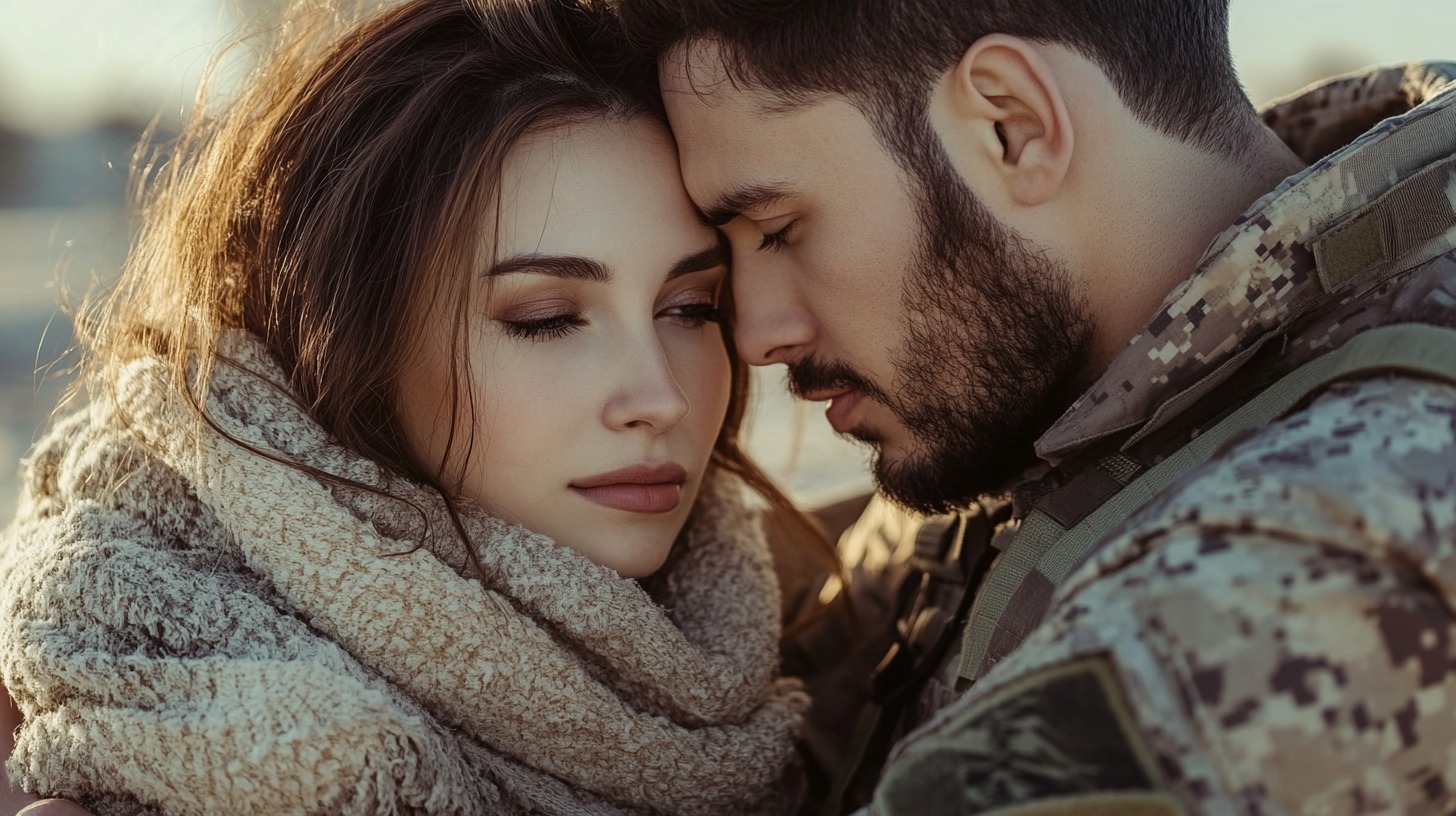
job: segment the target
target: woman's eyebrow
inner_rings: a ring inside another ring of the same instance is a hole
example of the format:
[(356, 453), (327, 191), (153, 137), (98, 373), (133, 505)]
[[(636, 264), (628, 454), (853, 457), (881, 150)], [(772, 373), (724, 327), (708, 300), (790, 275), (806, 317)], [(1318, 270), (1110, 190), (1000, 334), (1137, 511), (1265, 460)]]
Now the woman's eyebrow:
[(666, 280), (670, 281), (683, 275), (727, 265), (729, 261), (729, 253), (725, 246), (721, 243), (685, 257), (673, 265), (667, 273)]
[(544, 274), (549, 276), (602, 283), (609, 283), (612, 279), (612, 272), (603, 264), (593, 259), (577, 256), (525, 254), (511, 257), (495, 264), (484, 273), (487, 278), (516, 273)]

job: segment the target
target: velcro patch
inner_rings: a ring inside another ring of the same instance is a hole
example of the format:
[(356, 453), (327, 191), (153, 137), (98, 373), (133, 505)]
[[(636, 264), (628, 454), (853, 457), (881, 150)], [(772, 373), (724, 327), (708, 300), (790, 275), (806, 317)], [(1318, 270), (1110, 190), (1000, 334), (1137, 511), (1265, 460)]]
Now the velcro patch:
[(1152, 752), (1133, 719), (1115, 674), (1105, 656), (1097, 656), (1050, 668), (1017, 681), (972, 704), (921, 737), (887, 768), (875, 795), (873, 812), (887, 816), (946, 816), (953, 814), (988, 814), (1026, 816), (1095, 813), (1171, 816), (1185, 812), (1164, 782)]

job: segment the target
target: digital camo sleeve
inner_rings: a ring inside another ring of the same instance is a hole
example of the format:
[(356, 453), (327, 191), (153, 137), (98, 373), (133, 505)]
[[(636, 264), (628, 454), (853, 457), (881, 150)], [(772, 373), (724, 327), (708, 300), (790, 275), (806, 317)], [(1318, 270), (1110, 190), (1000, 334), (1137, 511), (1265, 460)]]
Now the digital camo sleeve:
[(882, 814), (1352, 814), (1444, 814), (1456, 807), (1456, 530), (1456, 389), (1408, 379), (1382, 378), (1335, 386), (1308, 408), (1231, 447), (1140, 511), (1065, 585), (1047, 618), (1031, 638), (963, 697), (899, 746), (877, 790), (872, 811)]

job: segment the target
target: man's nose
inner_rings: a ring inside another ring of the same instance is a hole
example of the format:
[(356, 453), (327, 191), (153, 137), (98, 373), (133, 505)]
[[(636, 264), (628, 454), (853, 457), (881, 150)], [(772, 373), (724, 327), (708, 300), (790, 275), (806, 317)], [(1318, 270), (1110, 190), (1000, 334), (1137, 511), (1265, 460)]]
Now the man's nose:
[(751, 365), (767, 365), (792, 362), (802, 356), (814, 338), (816, 323), (793, 284), (791, 274), (762, 259), (749, 256), (741, 261), (735, 258), (732, 280), (735, 316), (735, 341), (741, 357)]

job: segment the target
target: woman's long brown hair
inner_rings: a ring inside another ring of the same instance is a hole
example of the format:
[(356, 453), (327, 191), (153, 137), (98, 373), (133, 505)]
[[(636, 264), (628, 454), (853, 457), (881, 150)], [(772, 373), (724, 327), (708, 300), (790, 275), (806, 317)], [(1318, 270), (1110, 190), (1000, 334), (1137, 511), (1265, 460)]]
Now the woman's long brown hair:
[[(411, 454), (397, 419), (399, 370), (410, 354), (418, 316), (441, 303), (453, 309), (451, 428), (473, 426), (455, 421), (471, 402), (464, 348), (470, 282), (486, 214), (499, 198), (498, 180), (509, 149), (529, 132), (588, 117), (663, 117), (648, 66), (623, 59), (611, 16), (587, 0), (411, 0), (365, 17), (339, 37), (344, 15), (330, 3), (300, 4), (291, 10), (233, 101), (215, 117), (201, 95), (189, 122), (158, 164), (136, 163), (141, 228), (119, 283), (109, 295), (85, 308), (77, 321), (91, 387), (104, 386), (115, 366), (139, 355), (163, 355), (172, 361), (176, 388), (189, 397), (201, 422), (209, 381), (223, 332), (240, 328), (260, 338), (288, 375), (283, 387), (338, 441), (400, 475), (438, 490), (463, 537), (443, 463), (419, 463)], [(837, 562), (825, 537), (745, 454), (738, 440), (749, 391), (748, 373), (725, 329), (733, 371), (732, 402), (713, 454), (713, 463), (743, 478), (832, 574)], [(466, 539), (471, 562), (478, 573), (479, 559)]]

